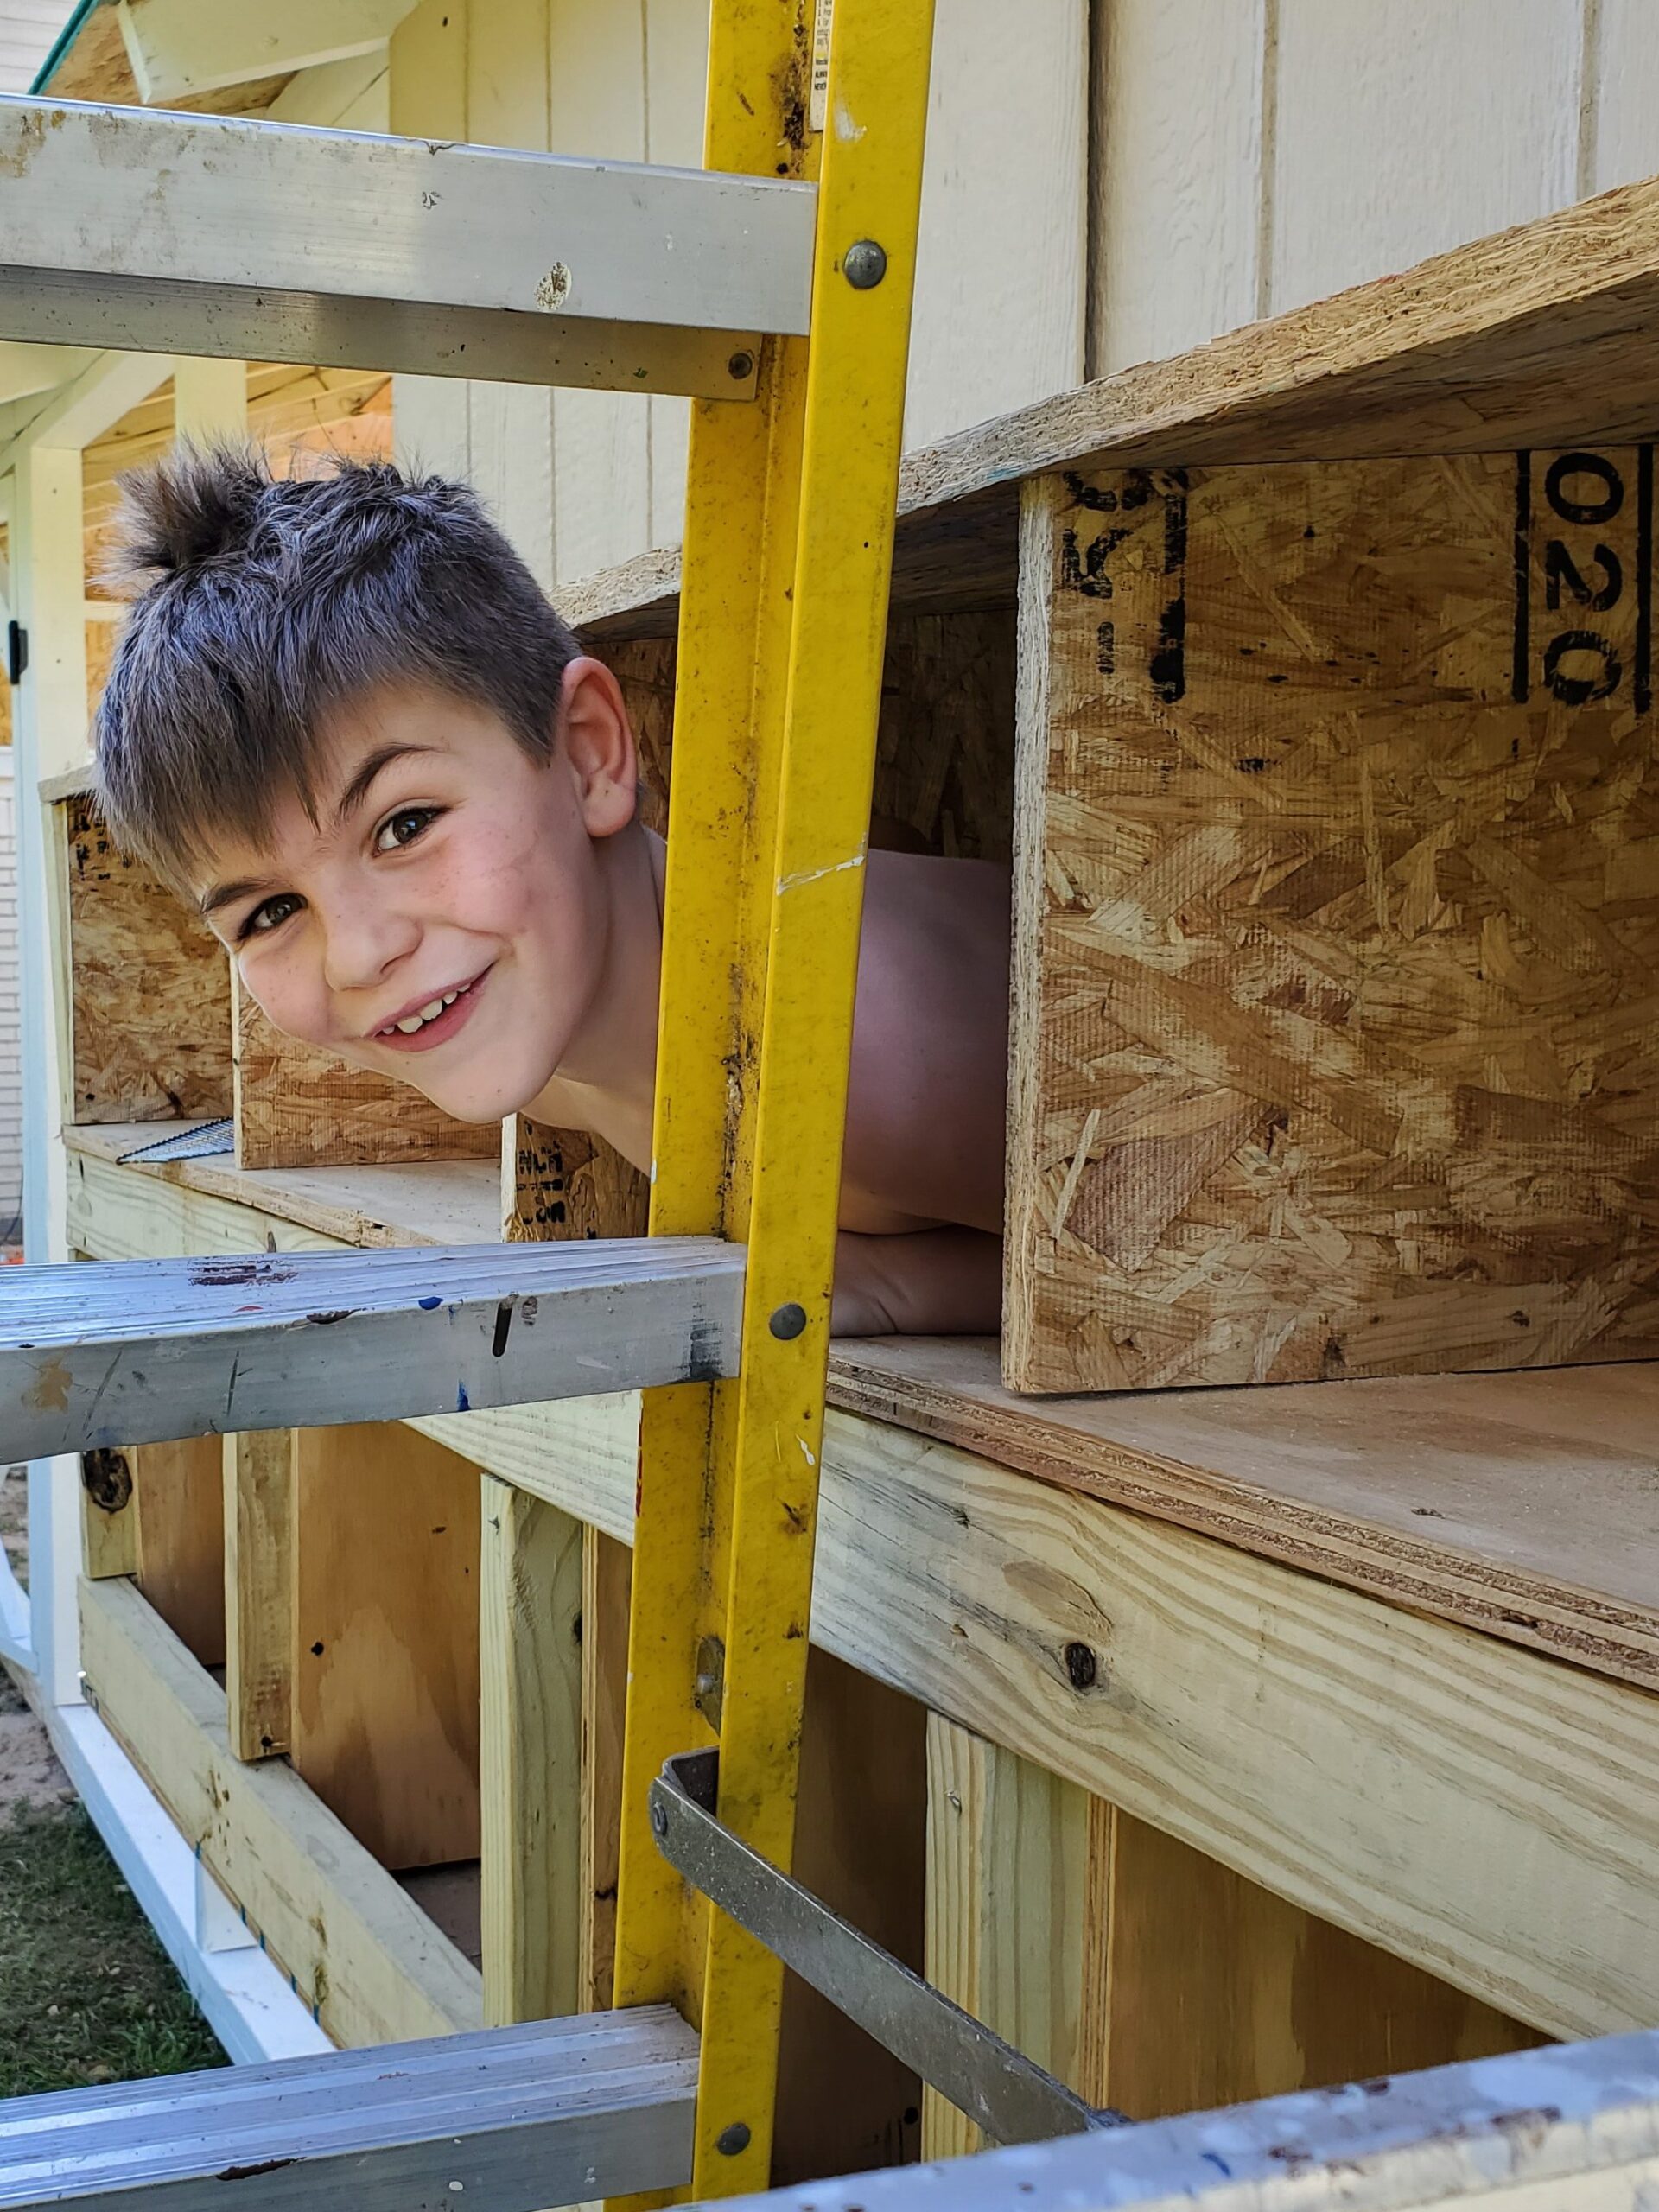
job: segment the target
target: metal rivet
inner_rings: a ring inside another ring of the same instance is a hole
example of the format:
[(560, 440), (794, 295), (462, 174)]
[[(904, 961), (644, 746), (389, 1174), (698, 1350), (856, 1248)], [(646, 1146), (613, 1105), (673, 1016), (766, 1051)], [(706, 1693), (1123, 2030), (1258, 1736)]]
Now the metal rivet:
[(863, 290), (873, 289), (880, 283), (887, 271), (887, 257), (884, 248), (873, 239), (861, 239), (849, 247), (842, 257), (842, 274), (854, 289)]
[(1098, 1662), (1095, 1651), (1084, 1643), (1077, 1641), (1067, 1643), (1064, 1656), (1068, 1677), (1073, 1687), (1081, 1691), (1095, 1686), (1098, 1674)]
[(735, 2157), (748, 2148), (752, 2139), (750, 2127), (745, 2123), (739, 2121), (728, 2126), (717, 2138), (716, 2148), (721, 2154), (727, 2157)]
[(669, 1826), (666, 1810), (660, 1803), (653, 1802), (650, 1809), (651, 1822), (654, 1834), (660, 1839), (666, 1837)]
[(780, 1306), (770, 1315), (768, 1325), (771, 1333), (777, 1340), (788, 1341), (799, 1338), (807, 1326), (807, 1317), (804, 1308), (798, 1303), (790, 1302)]
[(730, 356), (728, 364), (728, 372), (734, 380), (745, 380), (753, 374), (755, 367), (755, 360), (753, 353), (744, 350), (738, 350)]

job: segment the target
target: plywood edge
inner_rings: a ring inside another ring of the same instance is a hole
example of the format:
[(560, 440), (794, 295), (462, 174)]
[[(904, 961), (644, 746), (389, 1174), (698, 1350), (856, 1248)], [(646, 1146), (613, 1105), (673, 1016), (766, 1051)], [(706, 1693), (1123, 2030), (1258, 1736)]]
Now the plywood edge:
[(41, 801), (47, 805), (56, 804), (74, 798), (90, 794), (94, 789), (94, 766), (89, 760), (78, 767), (41, 779), (37, 786)]
[(1021, 505), (1015, 708), (1010, 1033), (1007, 1108), (1007, 1174), (1001, 1341), (1003, 1371), (1012, 1383), (1023, 1381), (1030, 1358), (1036, 1293), (1031, 1240), (1019, 1232), (1033, 1217), (1042, 1182), (1038, 1171), (1037, 1136), (1042, 1104), (1039, 1049), (1043, 1007), (1043, 929), (1048, 786), (1049, 638), (1053, 590), (1051, 541), (1054, 501), (1051, 480), (1040, 479), (1024, 491)]
[(225, 1695), (127, 1581), (81, 1583), (80, 1613), (84, 1663), (91, 1700), (193, 1847), (241, 1908), (327, 2031), (340, 2044), (360, 2044), (470, 2030), (482, 2024), (480, 1975), (302, 1782), (280, 1762), (248, 1766), (234, 1758), (227, 1740)]

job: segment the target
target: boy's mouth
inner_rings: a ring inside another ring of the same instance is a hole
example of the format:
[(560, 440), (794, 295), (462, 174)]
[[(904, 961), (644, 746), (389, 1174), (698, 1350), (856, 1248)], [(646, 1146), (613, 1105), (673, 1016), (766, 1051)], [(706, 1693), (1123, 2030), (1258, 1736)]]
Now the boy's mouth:
[(408, 1007), (398, 1016), (371, 1033), (371, 1042), (397, 1051), (423, 1051), (454, 1035), (470, 1016), (480, 988), (490, 971), (486, 969), (474, 978)]

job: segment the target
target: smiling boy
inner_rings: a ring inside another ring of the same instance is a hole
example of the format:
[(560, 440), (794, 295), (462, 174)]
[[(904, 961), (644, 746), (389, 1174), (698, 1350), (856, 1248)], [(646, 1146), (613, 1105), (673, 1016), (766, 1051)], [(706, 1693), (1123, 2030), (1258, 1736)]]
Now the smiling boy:
[[(202, 912), (235, 958), (243, 984), (278, 1028), (352, 1063), (406, 1080), (453, 1116), (486, 1122), (512, 1112), (597, 1133), (642, 1171), (651, 1160), (665, 848), (637, 817), (638, 750), (616, 678), (578, 645), (467, 488), (346, 461), (314, 478), (276, 480), (252, 451), (181, 452), (130, 481), (121, 569), (135, 595), (93, 728), (99, 790), (111, 830)], [(877, 851), (868, 861), (840, 1215), (835, 1327), (852, 1334), (993, 1330), (998, 1325), (1007, 1021), (1008, 887), (1006, 872), (982, 863)]]

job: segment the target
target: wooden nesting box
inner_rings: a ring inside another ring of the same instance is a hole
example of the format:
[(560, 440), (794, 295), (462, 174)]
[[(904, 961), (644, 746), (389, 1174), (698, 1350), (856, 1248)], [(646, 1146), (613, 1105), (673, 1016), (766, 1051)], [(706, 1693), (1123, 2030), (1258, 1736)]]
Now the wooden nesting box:
[(1630, 1358), (1659, 1350), (1659, 777), (1652, 699), (1652, 448), (1638, 448), (1050, 475), (1027, 486), (1022, 528), (1014, 1027), (1004, 1366), (1013, 1388), (1039, 1392), (1245, 1382)]

